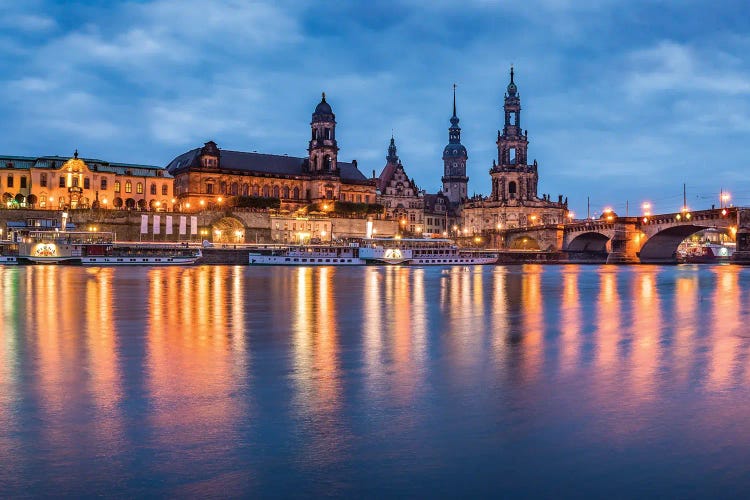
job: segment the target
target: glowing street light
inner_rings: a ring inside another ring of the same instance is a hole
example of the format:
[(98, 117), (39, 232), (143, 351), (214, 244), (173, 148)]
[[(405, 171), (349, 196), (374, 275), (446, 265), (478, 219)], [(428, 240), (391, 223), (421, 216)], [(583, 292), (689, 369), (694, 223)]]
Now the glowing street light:
[(730, 194), (725, 192), (722, 192), (721, 197), (721, 207), (723, 208), (727, 206), (728, 202), (731, 198)]

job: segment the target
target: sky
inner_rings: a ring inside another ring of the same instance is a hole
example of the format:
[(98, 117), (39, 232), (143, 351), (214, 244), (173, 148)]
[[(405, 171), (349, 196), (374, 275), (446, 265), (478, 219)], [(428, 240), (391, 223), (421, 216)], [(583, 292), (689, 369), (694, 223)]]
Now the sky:
[(110, 161), (165, 166), (173, 157), (213, 139), (223, 149), (306, 156), (310, 117), (324, 90), (336, 116), (340, 160), (356, 159), (365, 176), (382, 170), (392, 133), (407, 174), (430, 193), (440, 189), (443, 148), (448, 141), (454, 82), (463, 143), (468, 148), (469, 193), (487, 194), (491, 191), (489, 169), (497, 155), (495, 142), (502, 123), (503, 97), (513, 63), (522, 106), (521, 125), (529, 134), (529, 159), (539, 163), (539, 193), (564, 194), (578, 217), (599, 213), (607, 206), (622, 215), (639, 213), (645, 200), (659, 213), (678, 211), (682, 205), (684, 182), (690, 209), (717, 207), (721, 189), (730, 192), (733, 204), (750, 206), (750, 57), (750, 15), (744, 1), (575, 0), (287, 1), (232, 1), (162, 0), (119, 2), (102, 1), (0, 0), (0, 154), (21, 156), (70, 155), (78, 148), (82, 156)]

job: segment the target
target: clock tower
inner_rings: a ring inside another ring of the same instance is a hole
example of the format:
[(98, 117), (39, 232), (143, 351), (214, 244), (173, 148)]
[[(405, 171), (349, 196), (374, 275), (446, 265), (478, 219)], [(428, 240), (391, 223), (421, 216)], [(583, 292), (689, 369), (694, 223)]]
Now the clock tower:
[(466, 164), (468, 157), (466, 148), (461, 143), (461, 130), (459, 126), (459, 119), (456, 113), (456, 86), (454, 83), (453, 90), (453, 114), (450, 120), (451, 126), (449, 129), (449, 142), (443, 151), (444, 173), (442, 178), (443, 192), (452, 203), (457, 204), (467, 198), (468, 182), (468, 178), (466, 175)]

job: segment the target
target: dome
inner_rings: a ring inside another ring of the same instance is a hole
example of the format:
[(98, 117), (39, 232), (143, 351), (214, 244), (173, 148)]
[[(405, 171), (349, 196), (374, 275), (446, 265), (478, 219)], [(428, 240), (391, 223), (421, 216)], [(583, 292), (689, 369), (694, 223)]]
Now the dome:
[(321, 102), (317, 105), (313, 114), (313, 119), (322, 115), (328, 115), (333, 116), (333, 112), (331, 106), (327, 102), (325, 97), (325, 93), (323, 93)]
[(461, 157), (467, 155), (466, 148), (461, 144), (448, 144), (444, 150), (443, 157)]

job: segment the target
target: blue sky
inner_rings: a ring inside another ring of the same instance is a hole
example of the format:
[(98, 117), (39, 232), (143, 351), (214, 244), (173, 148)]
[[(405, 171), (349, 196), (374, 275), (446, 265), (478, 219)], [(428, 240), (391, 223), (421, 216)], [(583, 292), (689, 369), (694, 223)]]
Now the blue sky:
[(0, 112), (3, 118), (0, 153), (19, 155), (68, 155), (78, 147), (82, 155), (112, 161), (165, 165), (175, 156), (212, 138), (221, 148), (305, 156), (311, 113), (324, 90), (337, 116), (341, 160), (357, 159), (364, 173), (382, 169), (392, 129), (407, 173), (431, 193), (440, 187), (442, 149), (447, 142), (453, 83), (458, 85), (458, 112), (469, 159), (470, 193), (489, 193), (489, 169), (496, 154), (495, 142), (510, 63), (514, 64), (523, 108), (521, 125), (529, 131), (529, 158), (540, 162), (540, 193), (565, 194), (577, 215), (585, 215), (588, 195), (594, 213), (609, 205), (622, 214), (628, 200), (631, 214), (647, 199), (660, 212), (679, 210), (682, 202), (682, 183), (686, 182), (690, 208), (706, 208), (717, 202), (720, 188), (731, 192), (735, 204), (750, 205), (748, 165), (750, 158), (750, 10), (744, 1), (493, 0), (361, 2), (276, 2), (168, 0), (123, 2), (87, 1), (69, 2), (0, 0)]

